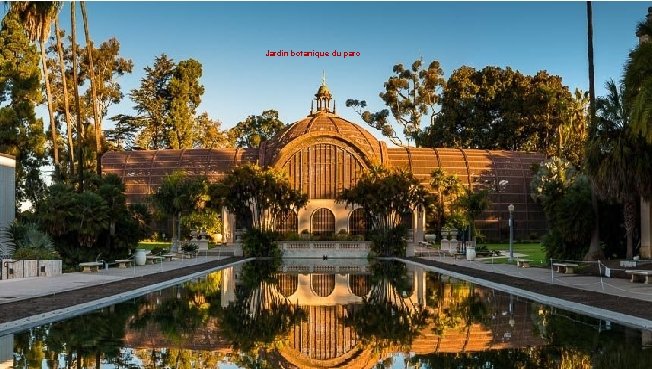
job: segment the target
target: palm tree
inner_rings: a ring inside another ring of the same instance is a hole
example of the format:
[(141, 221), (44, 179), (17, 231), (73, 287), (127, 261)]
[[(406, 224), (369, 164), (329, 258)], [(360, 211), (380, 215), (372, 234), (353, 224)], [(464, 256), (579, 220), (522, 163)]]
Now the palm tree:
[[(595, 90), (594, 67), (593, 35), (592, 14), (592, 6), (591, 1), (587, 1), (587, 32), (588, 54), (589, 88), (589, 128), (594, 124), (596, 111), (595, 106)], [(594, 225), (591, 236), (590, 246), (585, 257), (586, 260), (594, 259), (598, 259), (603, 256), (600, 248), (599, 227), (598, 202), (596, 192), (595, 184), (593, 180), (591, 182), (591, 198), (594, 215)]]
[(636, 203), (639, 194), (649, 198), (651, 192), (652, 172), (652, 159), (651, 148), (642, 137), (638, 137), (631, 134), (630, 114), (629, 107), (625, 102), (623, 90), (624, 86), (618, 86), (612, 79), (605, 84), (609, 95), (596, 99), (597, 116), (592, 129), (592, 135), (587, 147), (587, 170), (590, 174), (600, 197), (617, 201), (623, 204), (624, 225), (626, 230), (627, 244), (626, 257), (630, 259), (633, 255), (633, 233), (636, 223)]
[(72, 120), (70, 112), (69, 99), (66, 76), (66, 71), (61, 38), (61, 31), (59, 25), (58, 18), (55, 18), (55, 32), (60, 71), (62, 80), (63, 97), (65, 118), (67, 129), (67, 138), (69, 155), (70, 175), (74, 176), (74, 147), (72, 135)]
[(46, 51), (45, 43), (49, 35), (52, 22), (57, 16), (63, 2), (22, 1), (20, 2), (10, 2), (11, 11), (16, 12), (31, 41), (39, 43), (41, 61), (42, 65), (42, 78), (45, 84), (46, 92), (47, 105), (51, 129), (53, 156), (53, 162), (55, 169), (55, 173), (59, 173), (59, 157), (56, 121), (54, 115), (52, 100), (52, 95), (47, 64)]
[(639, 44), (630, 54), (624, 70), (625, 98), (626, 103), (630, 106), (631, 114), (632, 133), (636, 135), (639, 134), (646, 138), (648, 142), (652, 143), (652, 41), (652, 9), (648, 9), (648, 13), (646, 21), (639, 23), (637, 27), (637, 35), (640, 41)]
[(98, 175), (101, 175), (101, 141), (102, 125), (97, 100), (97, 82), (95, 75), (93, 60), (93, 44), (89, 32), (86, 8), (86, 1), (81, 1), (80, 3), (83, 20), (85, 34), (87, 54), (89, 66), (89, 76), (90, 80), (93, 115), (95, 126), (96, 159), (96, 170)]

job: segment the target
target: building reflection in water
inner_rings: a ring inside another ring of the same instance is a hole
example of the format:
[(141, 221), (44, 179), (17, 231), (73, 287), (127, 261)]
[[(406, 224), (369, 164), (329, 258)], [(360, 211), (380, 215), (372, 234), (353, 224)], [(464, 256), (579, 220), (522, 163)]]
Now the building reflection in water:
[[(652, 339), (651, 333), (634, 330), (612, 332), (612, 326), (590, 318), (568, 315), (549, 307), (400, 263), (366, 264), (366, 261), (285, 261), (280, 269), (262, 264), (246, 264), (228, 268), (187, 284), (151, 294), (142, 299), (24, 332), (0, 342), (14, 342), (14, 367), (89, 367), (112, 364), (116, 367), (136, 366), (140, 367), (213, 368), (225, 360), (242, 368), (260, 367), (277, 368), (369, 368), (401, 358), (432, 367), (464, 367), (473, 368), (492, 363), (493, 367), (554, 367), (571, 362), (573, 368), (591, 368), (591, 362), (613, 362), (612, 352), (633, 351), (616, 357), (652, 358), (645, 348)], [(595, 345), (612, 348), (596, 350)]]
[[(274, 347), (286, 363), (300, 368), (321, 367), (365, 367), (397, 352), (417, 354), (472, 352), (508, 348), (545, 345), (545, 341), (538, 333), (529, 315), (529, 304), (517, 298), (498, 293), (434, 273), (428, 273), (421, 269), (402, 266), (405, 270), (398, 287), (391, 276), (375, 276), (365, 263), (338, 265), (329, 262), (316, 261), (307, 265), (285, 265), (280, 272), (275, 274), (274, 283), (261, 283), (265, 298), (258, 298), (258, 309), (268, 309), (266, 302), (283, 300), (305, 312), (305, 318), (295, 324), (281, 337), (277, 337)], [(205, 327), (200, 327), (192, 338), (181, 344), (185, 348), (230, 353), (231, 349), (229, 341), (215, 338), (223, 336), (219, 324), (208, 323)], [(223, 309), (237, 302), (242, 273), (240, 266), (222, 270), (220, 303)], [(373, 323), (388, 323), (402, 312), (409, 319), (419, 313), (427, 317), (417, 331), (393, 339), (391, 329), (396, 330), (396, 325), (390, 326), (383, 332), (384, 327), (378, 327), (378, 332), (374, 332)], [(164, 347), (173, 344), (154, 332), (129, 330), (126, 344), (135, 347)], [(393, 316), (369, 317), (362, 327), (356, 325), (356, 311), (378, 311), (369, 306), (375, 304), (389, 304), (389, 310), (380, 308), (381, 312), (390, 312)]]

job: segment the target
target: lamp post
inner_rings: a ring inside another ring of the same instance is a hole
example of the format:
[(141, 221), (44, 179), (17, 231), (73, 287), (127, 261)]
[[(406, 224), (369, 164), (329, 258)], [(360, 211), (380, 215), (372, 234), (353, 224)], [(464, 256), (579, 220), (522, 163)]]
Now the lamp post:
[(513, 259), (513, 216), (514, 206), (515, 205), (512, 204), (508, 205), (509, 217), (509, 228), (510, 232), (509, 239), (509, 260), (512, 261)]

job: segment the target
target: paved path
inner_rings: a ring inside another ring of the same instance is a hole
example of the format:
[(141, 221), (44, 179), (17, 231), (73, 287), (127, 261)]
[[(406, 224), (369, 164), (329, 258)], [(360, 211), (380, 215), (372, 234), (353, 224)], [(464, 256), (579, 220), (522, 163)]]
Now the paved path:
[[(555, 272), (550, 268), (542, 268), (538, 267), (522, 268), (509, 264), (495, 264), (491, 263), (491, 258), (486, 258), (473, 261), (469, 261), (446, 256), (430, 256), (422, 258), (428, 260), (433, 260), (447, 264), (467, 267), (489, 272), (500, 273), (512, 277), (529, 279), (544, 283), (569, 287), (582, 290), (598, 292), (620, 297), (627, 297), (652, 302), (652, 284), (635, 283), (631, 283), (629, 279), (619, 278), (611, 278), (573, 274), (566, 274)], [(515, 254), (515, 258), (522, 256)], [(594, 264), (597, 271), (598, 266)]]
[(79, 272), (67, 273), (53, 277), (27, 278), (0, 280), (0, 303), (8, 303), (30, 298), (46, 296), (91, 286), (104, 284), (135, 277), (141, 277), (155, 273), (164, 272), (226, 258), (222, 256), (200, 256), (192, 259), (179, 259), (158, 264), (141, 266), (133, 266), (129, 268), (116, 268), (102, 269), (98, 272), (88, 273)]
[[(652, 311), (650, 303), (652, 299), (652, 284), (631, 283), (627, 278), (610, 278), (588, 275), (558, 273), (546, 268), (531, 267), (522, 268), (509, 264), (495, 264), (488, 260), (458, 260), (449, 256), (424, 256), (408, 258), (406, 262), (424, 265), (428, 269), (446, 274), (490, 288), (495, 289), (567, 310), (634, 327), (652, 330)], [(598, 264), (593, 264), (597, 272)]]

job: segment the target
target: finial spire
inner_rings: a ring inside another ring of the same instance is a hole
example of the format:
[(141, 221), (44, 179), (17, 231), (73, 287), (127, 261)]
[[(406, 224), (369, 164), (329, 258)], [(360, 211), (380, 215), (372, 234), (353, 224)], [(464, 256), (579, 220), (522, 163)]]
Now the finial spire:
[(322, 83), (317, 92), (315, 96), (317, 103), (315, 112), (319, 113), (320, 112), (331, 112), (330, 107), (330, 102), (332, 98), (332, 94), (326, 84), (326, 79), (325, 72), (323, 72), (322, 79)]
[(322, 80), (321, 85), (324, 86), (326, 85), (326, 77), (325, 70), (323, 70), (322, 76)]

